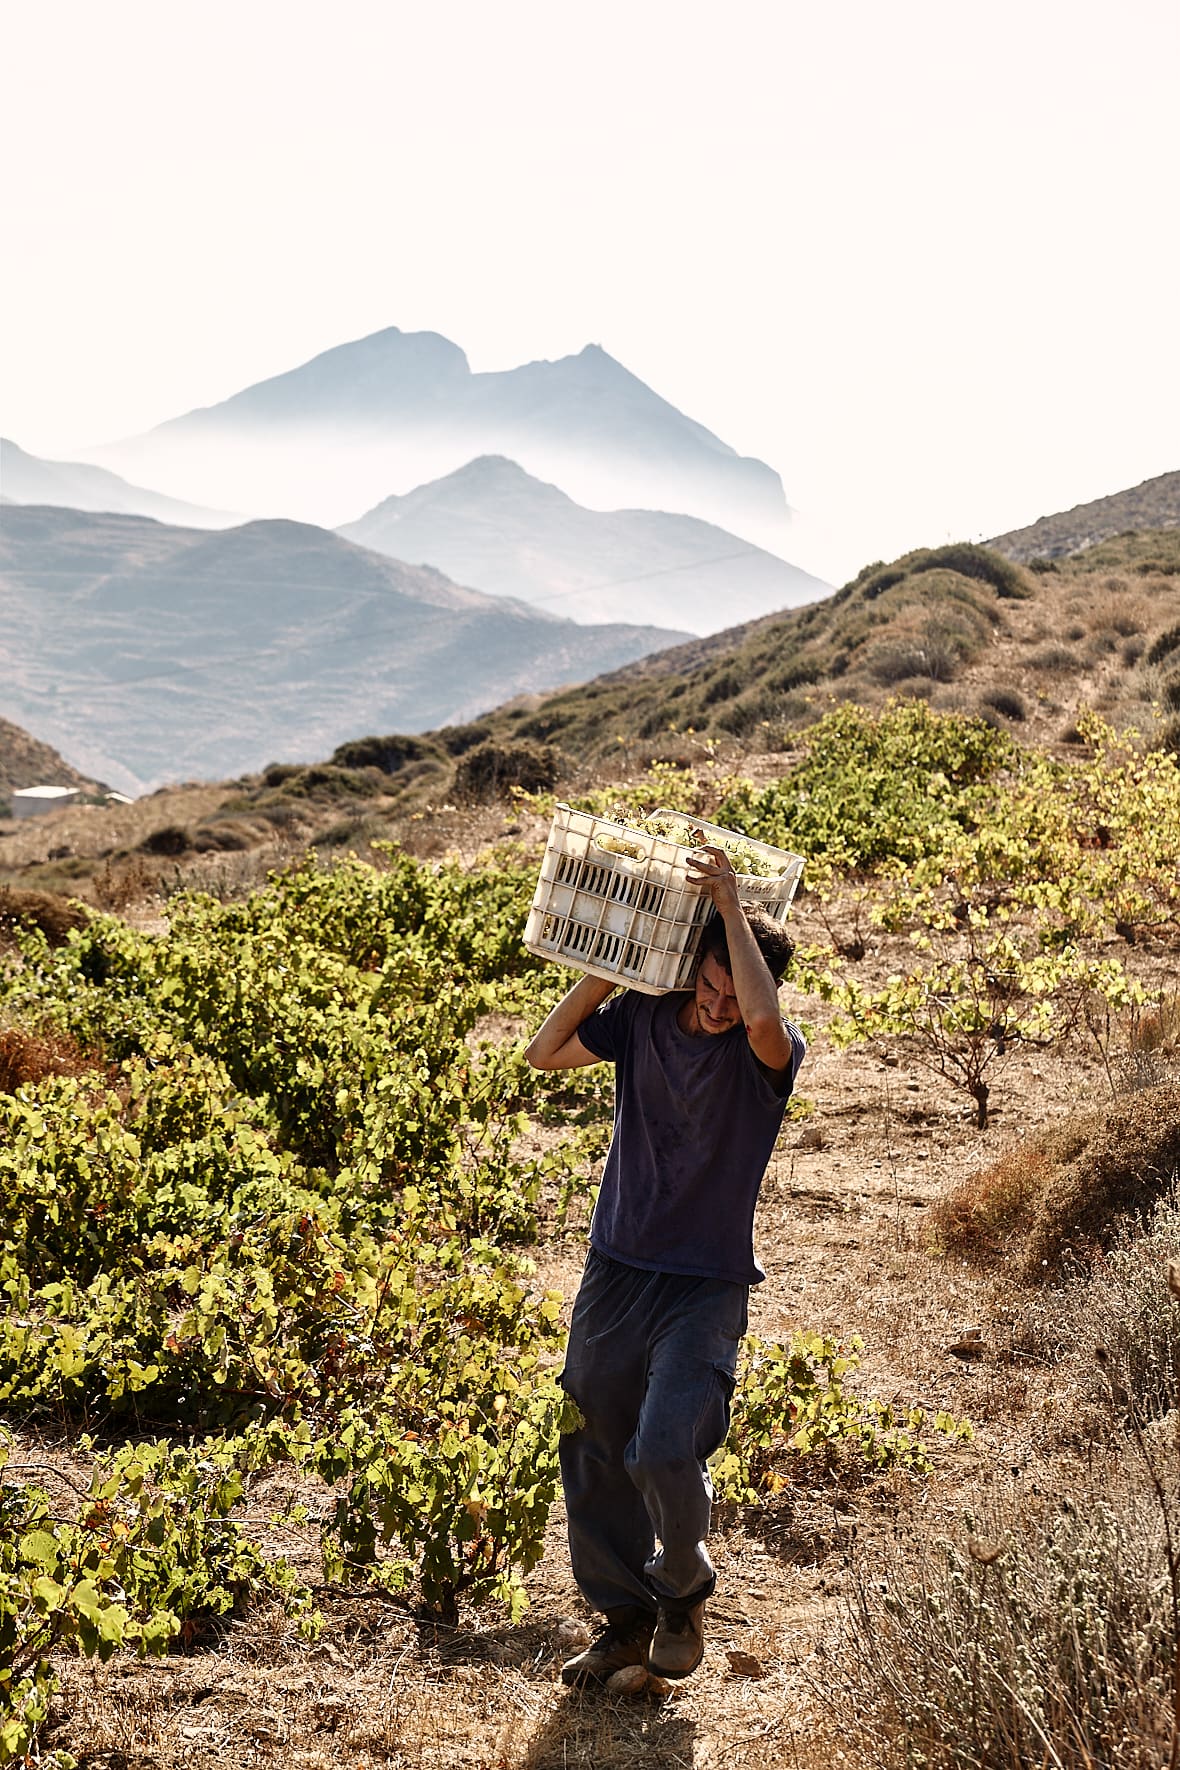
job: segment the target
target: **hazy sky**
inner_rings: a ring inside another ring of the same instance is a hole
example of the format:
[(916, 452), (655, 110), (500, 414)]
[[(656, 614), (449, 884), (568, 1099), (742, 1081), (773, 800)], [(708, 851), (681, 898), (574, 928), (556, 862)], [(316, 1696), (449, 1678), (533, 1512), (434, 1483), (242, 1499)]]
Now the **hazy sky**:
[(593, 341), (740, 451), (769, 460), (809, 522), (803, 562), (836, 578), (908, 546), (989, 534), (1180, 466), (1180, 238), (1177, 197), (1178, 0), (809, 1), (565, 0), (372, 0), (9, 0), (0, 13), (4, 276), (0, 281), (0, 428), (29, 450), (58, 456), (135, 432), (385, 325), (440, 331), (464, 347), (477, 370), (569, 353)]

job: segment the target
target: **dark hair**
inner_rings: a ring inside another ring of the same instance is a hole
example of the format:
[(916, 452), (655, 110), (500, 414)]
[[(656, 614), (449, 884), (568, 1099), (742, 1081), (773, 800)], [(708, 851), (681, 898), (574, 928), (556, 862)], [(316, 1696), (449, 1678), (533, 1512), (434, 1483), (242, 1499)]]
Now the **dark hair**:
[[(781, 981), (794, 954), (794, 944), (784, 924), (759, 908), (745, 908), (744, 913), (763, 958), (775, 982)], [(732, 976), (732, 968), (725, 922), (718, 912), (706, 925), (701, 938), (700, 957), (713, 956)]]

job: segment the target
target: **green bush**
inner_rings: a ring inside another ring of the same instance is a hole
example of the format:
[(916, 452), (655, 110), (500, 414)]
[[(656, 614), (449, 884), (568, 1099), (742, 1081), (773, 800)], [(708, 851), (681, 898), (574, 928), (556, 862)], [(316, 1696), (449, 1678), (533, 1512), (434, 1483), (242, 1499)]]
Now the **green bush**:
[(907, 574), (905, 570), (893, 568), (880, 571), (870, 578), (861, 588), (866, 600), (874, 600), (889, 589), (904, 581)]
[[(470, 722), (462, 724), (438, 728), (431, 735), (449, 756), (458, 757), (480, 744), (489, 740), (493, 735), (493, 726), (484, 722)], [(515, 719), (521, 716), (523, 709), (513, 709), (509, 716)]]
[(702, 705), (706, 707), (712, 706), (722, 701), (731, 700), (741, 693), (746, 684), (745, 679), (732, 670), (723, 670), (706, 682), (702, 695)]
[(1180, 623), (1158, 634), (1147, 650), (1145, 662), (1150, 665), (1157, 665), (1180, 647)]
[(989, 584), (1002, 599), (1022, 599), (1028, 597), (1029, 591), (1019, 567), (988, 548), (972, 543), (956, 543), (924, 551), (908, 558), (910, 572), (918, 573), (939, 569), (946, 569)]
[(410, 763), (442, 759), (442, 746), (425, 738), (398, 734), (383, 737), (371, 736), (347, 742), (336, 749), (330, 760), (335, 767), (345, 769), (377, 768), (386, 775), (396, 775)]
[(827, 672), (826, 664), (818, 659), (800, 659), (771, 672), (764, 678), (767, 689), (782, 693), (788, 693), (798, 689), (810, 686), (819, 681)]
[(474, 802), (507, 796), (514, 785), (528, 792), (548, 792), (555, 784), (559, 773), (556, 753), (551, 749), (525, 741), (509, 744), (489, 742), (478, 745), (462, 757), (456, 769), (454, 791), (457, 799)]
[(971, 826), (978, 785), (999, 769), (1012, 753), (1011, 741), (976, 718), (934, 713), (921, 701), (891, 703), (879, 713), (848, 703), (823, 716), (806, 734), (807, 757), (786, 776), (764, 788), (741, 787), (724, 801), (715, 820), (752, 836), (842, 867), (865, 868), (889, 859), (911, 860), (937, 852), (947, 831)]

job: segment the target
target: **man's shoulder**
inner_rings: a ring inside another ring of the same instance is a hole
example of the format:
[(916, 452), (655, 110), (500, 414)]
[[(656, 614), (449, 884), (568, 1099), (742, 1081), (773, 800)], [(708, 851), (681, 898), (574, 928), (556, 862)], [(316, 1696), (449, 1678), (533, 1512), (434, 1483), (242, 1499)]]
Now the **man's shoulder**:
[(601, 1058), (613, 1060), (620, 1040), (626, 1040), (634, 1023), (637, 1004), (653, 999), (625, 989), (609, 997), (584, 1020), (578, 1029), (578, 1035), (585, 1047)]

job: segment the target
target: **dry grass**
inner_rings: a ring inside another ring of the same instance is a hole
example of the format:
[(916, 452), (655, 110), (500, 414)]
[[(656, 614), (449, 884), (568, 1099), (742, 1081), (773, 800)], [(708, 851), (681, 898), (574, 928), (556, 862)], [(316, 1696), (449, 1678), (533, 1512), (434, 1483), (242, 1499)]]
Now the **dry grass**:
[[(677, 1687), (668, 1697), (619, 1698), (567, 1691), (558, 1683), (564, 1616), (554, 1611), (520, 1628), (443, 1633), (392, 1609), (374, 1612), (372, 1599), (336, 1605), (326, 1641), (312, 1647), (293, 1647), (280, 1616), (263, 1614), (236, 1626), (219, 1649), (157, 1665), (66, 1663), (53, 1742), (81, 1755), (82, 1770), (148, 1770), (148, 1766), (221, 1764), (232, 1770), (265, 1763), (307, 1770), (617, 1770), (681, 1770), (684, 1765), (757, 1770), (769, 1764), (803, 1767), (792, 1646), (782, 1630), (743, 1631), (741, 1647), (711, 1649), (708, 1680)], [(741, 1651), (757, 1669), (756, 1677), (732, 1672), (727, 1653)]]
[(1160, 1770), (1172, 1730), (1171, 1688), (1175, 1648), (1171, 1585), (1161, 1529), (1161, 1507), (1144, 1472), (1123, 1461), (1110, 1464), (1074, 1487), (1074, 1500), (1064, 1504), (1034, 1484), (1021, 1483), (962, 1519), (955, 1531), (933, 1536), (909, 1526), (857, 1567), (847, 1646), (835, 1684), (835, 1702), (861, 1763), (943, 1766), (948, 1770), (1024, 1770), (1032, 1764), (1062, 1770)]
[(50, 1030), (35, 1032), (13, 1026), (0, 1029), (0, 1093), (14, 1093), (21, 1087), (36, 1083), (49, 1076), (75, 1076), (90, 1072), (96, 1067), (95, 1060), (66, 1035)]
[(1029, 1222), (1052, 1181), (1054, 1169), (1050, 1151), (1034, 1142), (1017, 1144), (997, 1160), (960, 1181), (934, 1205), (929, 1215), (933, 1244), (946, 1246), (973, 1260), (993, 1260), (1007, 1248), (1016, 1229)]

